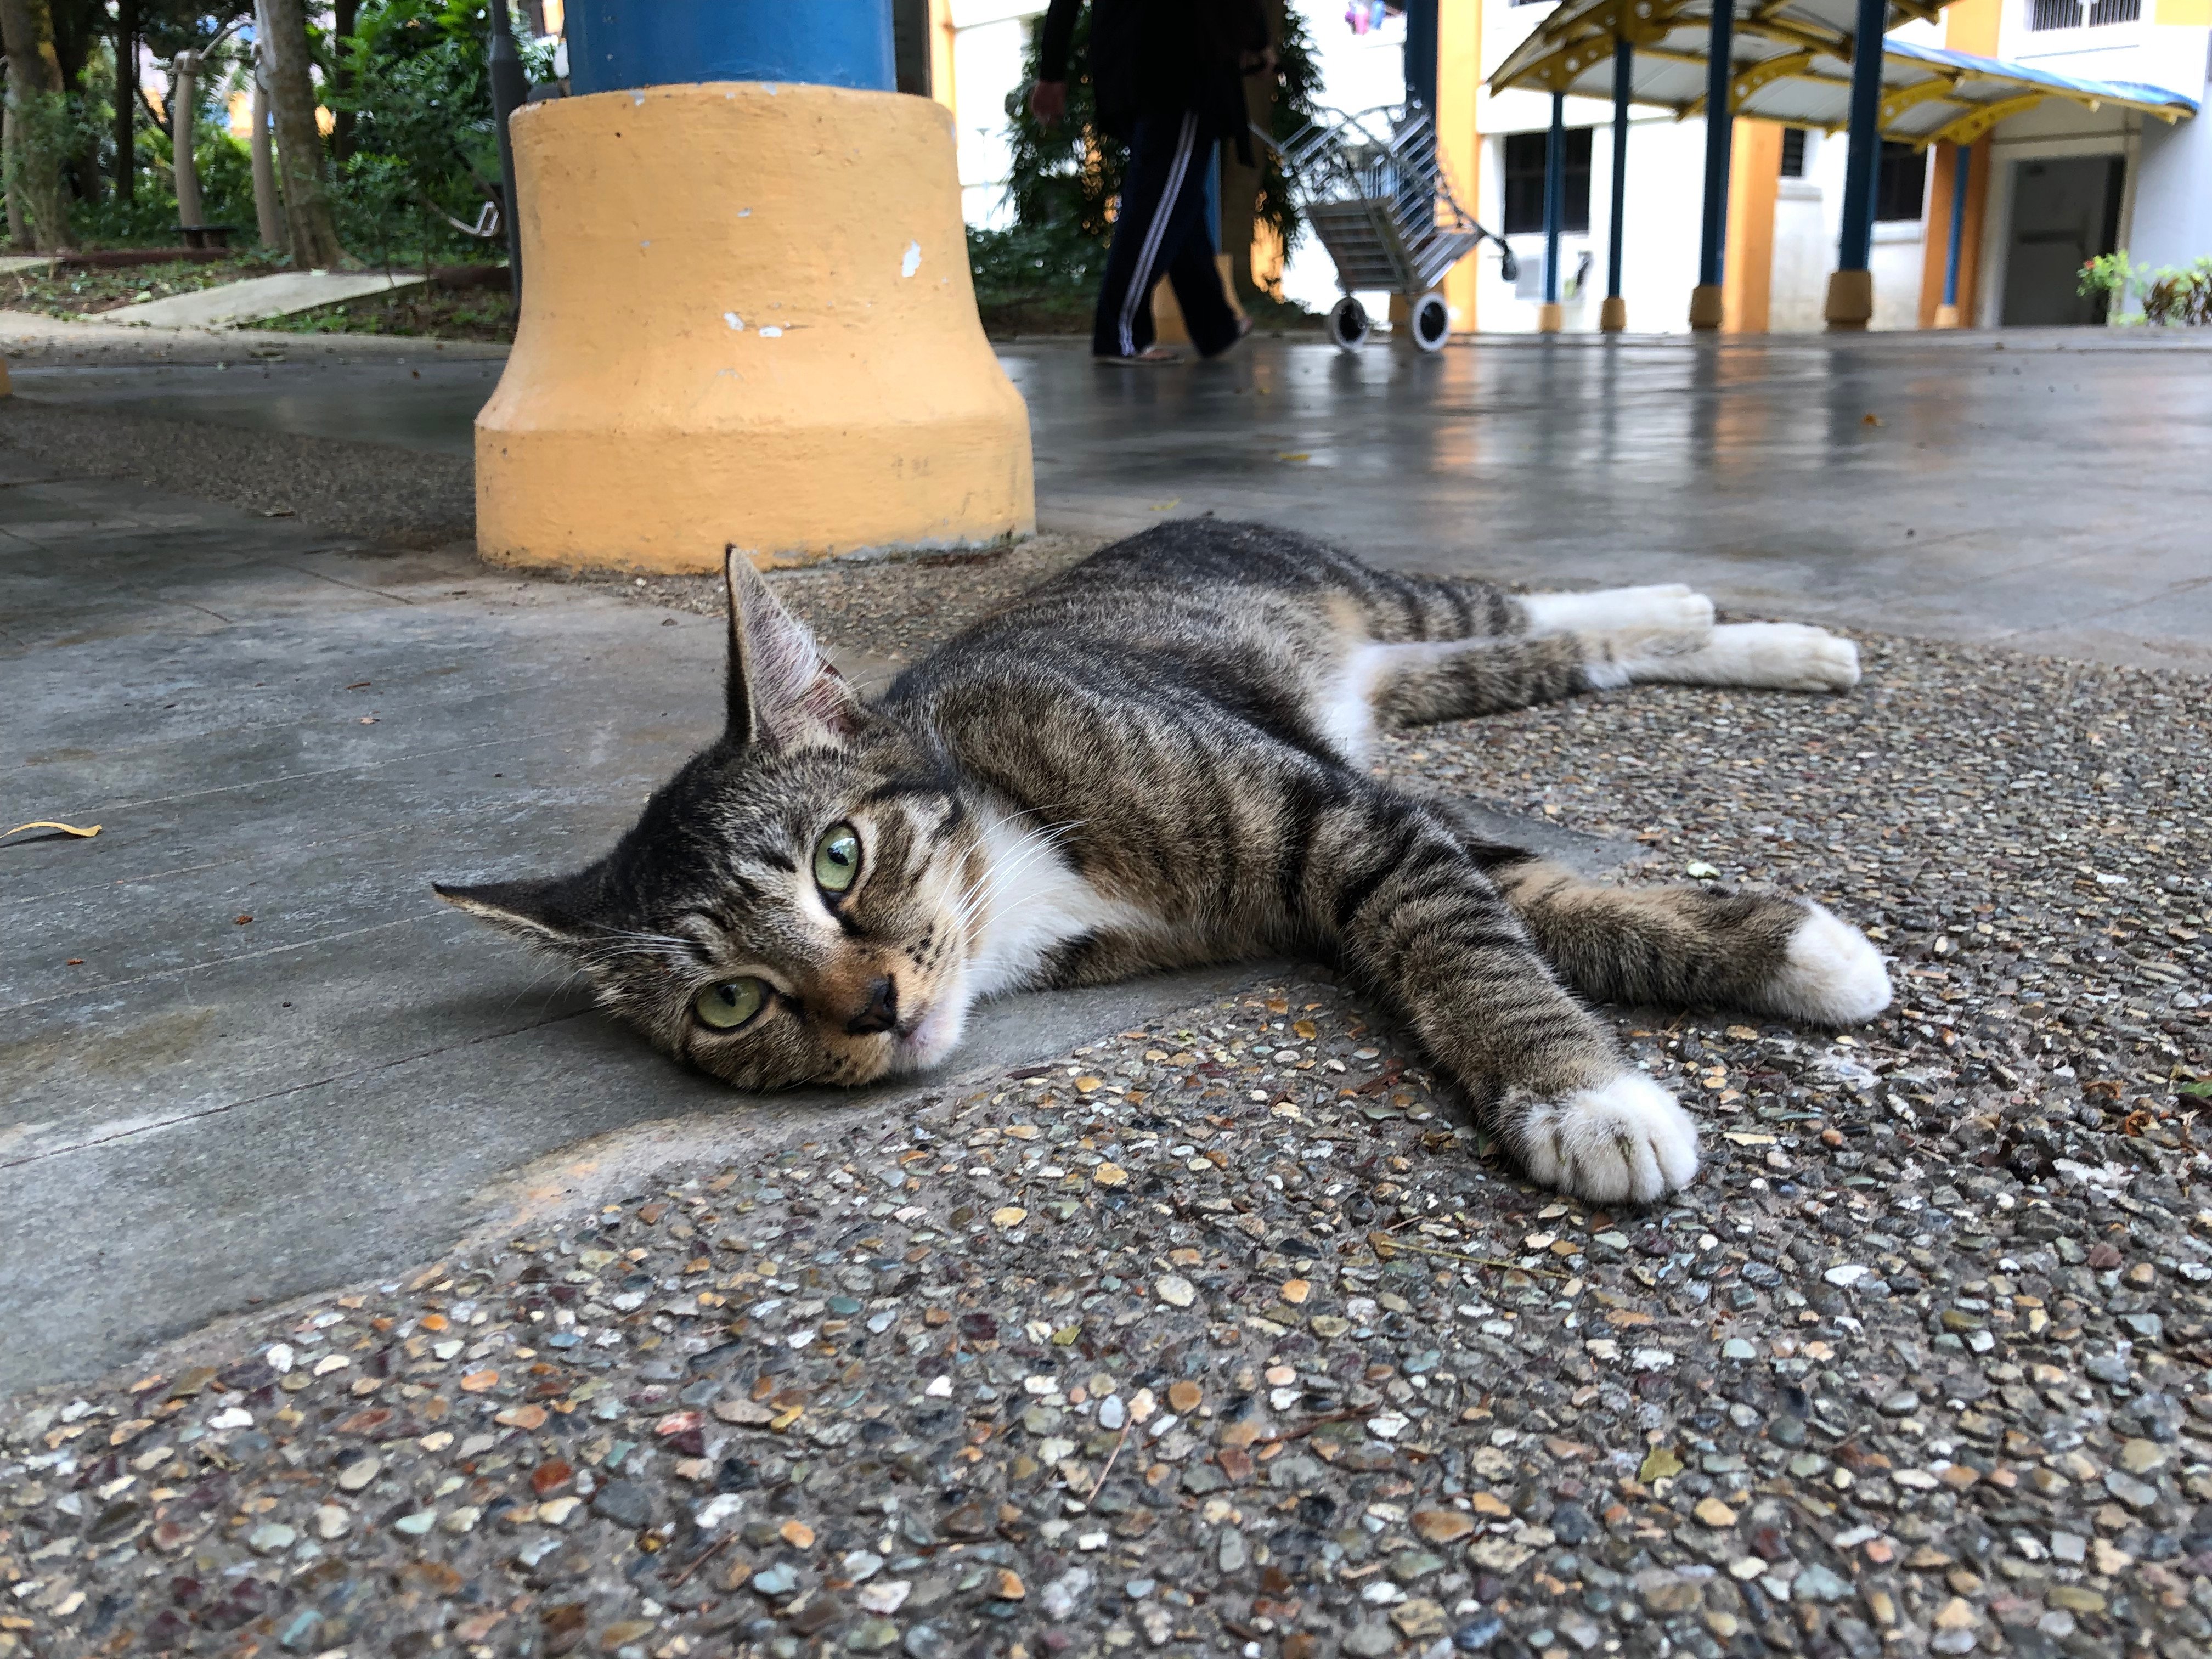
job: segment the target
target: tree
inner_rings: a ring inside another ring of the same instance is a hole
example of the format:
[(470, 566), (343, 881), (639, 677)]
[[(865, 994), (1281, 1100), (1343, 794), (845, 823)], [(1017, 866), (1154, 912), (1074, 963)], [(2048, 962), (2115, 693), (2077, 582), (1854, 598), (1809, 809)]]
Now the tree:
[(328, 269), (346, 258), (335, 224), (321, 135), (316, 123), (316, 101), (306, 21), (301, 0), (261, 0), (282, 190), (295, 266)]
[(53, 44), (51, 17), (44, 0), (0, 0), (0, 38), (8, 58), (6, 180), (11, 204), (21, 207), (33, 245), (42, 252), (65, 248), (70, 236), (62, 171), (70, 146), (71, 121), (61, 67)]
[(137, 167), (136, 151), (137, 130), (136, 118), (139, 100), (138, 63), (139, 25), (138, 0), (118, 0), (112, 40), (116, 63), (113, 97), (114, 185), (118, 200), (127, 203), (134, 198)]

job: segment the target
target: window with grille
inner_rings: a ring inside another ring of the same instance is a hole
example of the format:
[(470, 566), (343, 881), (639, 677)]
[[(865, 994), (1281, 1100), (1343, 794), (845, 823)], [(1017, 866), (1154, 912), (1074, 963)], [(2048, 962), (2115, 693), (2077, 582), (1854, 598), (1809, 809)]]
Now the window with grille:
[(1801, 179), (1805, 176), (1808, 134), (1807, 128), (1785, 127), (1783, 136), (1780, 167), (1780, 175), (1784, 178)]
[(2031, 32), (2100, 27), (2141, 21), (2142, 0), (2028, 0), (2028, 27)]
[(1877, 179), (1875, 218), (1878, 221), (1918, 221), (1922, 216), (1925, 189), (1926, 153), (1905, 143), (1885, 140), (1882, 144)]
[[(1511, 234), (1543, 232), (1547, 131), (1507, 134), (1504, 139), (1504, 234)], [(1580, 234), (1589, 231), (1593, 128), (1567, 129), (1564, 134), (1562, 231)]]

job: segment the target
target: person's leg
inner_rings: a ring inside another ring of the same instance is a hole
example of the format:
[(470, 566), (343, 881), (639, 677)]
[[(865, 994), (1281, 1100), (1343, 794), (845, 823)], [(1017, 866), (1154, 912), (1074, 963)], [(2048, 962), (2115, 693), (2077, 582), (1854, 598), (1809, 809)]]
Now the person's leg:
[(1214, 356), (1235, 343), (1243, 332), (1241, 319), (1229, 300), (1218, 269), (1214, 233), (1208, 212), (1210, 192), (1206, 183), (1212, 170), (1212, 145), (1204, 148), (1172, 215), (1170, 234), (1176, 240), (1166, 271), (1192, 342), (1203, 356)]
[(1196, 115), (1142, 117), (1134, 135), (1094, 323), (1094, 353), (1104, 357), (1130, 357), (1141, 352), (1152, 342), (1150, 293), (1173, 250), (1171, 212), (1182, 199), (1205, 146), (1199, 138)]

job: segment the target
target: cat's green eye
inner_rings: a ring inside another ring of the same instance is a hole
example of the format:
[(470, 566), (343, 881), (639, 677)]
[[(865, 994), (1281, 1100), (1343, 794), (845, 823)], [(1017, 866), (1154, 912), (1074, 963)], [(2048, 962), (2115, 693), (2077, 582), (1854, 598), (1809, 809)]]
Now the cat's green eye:
[(851, 823), (840, 823), (828, 829), (817, 842), (813, 855), (813, 872), (817, 884), (828, 893), (841, 894), (851, 889), (859, 872), (861, 854), (860, 838)]
[(702, 990), (694, 999), (693, 1010), (703, 1024), (717, 1030), (732, 1030), (744, 1024), (757, 1014), (765, 1003), (769, 987), (757, 977), (744, 977), (718, 983)]

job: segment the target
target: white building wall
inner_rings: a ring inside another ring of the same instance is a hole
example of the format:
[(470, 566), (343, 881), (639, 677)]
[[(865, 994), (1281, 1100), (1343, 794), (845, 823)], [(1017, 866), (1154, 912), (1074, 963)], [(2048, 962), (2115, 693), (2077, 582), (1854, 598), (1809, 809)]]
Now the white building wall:
[(964, 218), (971, 225), (1000, 229), (1012, 222), (1005, 192), (1012, 166), (1004, 100), (1020, 85), (1030, 20), (1046, 10), (1045, 0), (954, 0), (951, 7), (957, 149)]
[(2145, 123), (2141, 133), (2138, 167), (2126, 239), (2133, 258), (2151, 266), (2185, 266), (2199, 258), (2212, 254), (2212, 110), (2196, 119), (2170, 127), (2154, 119)]

